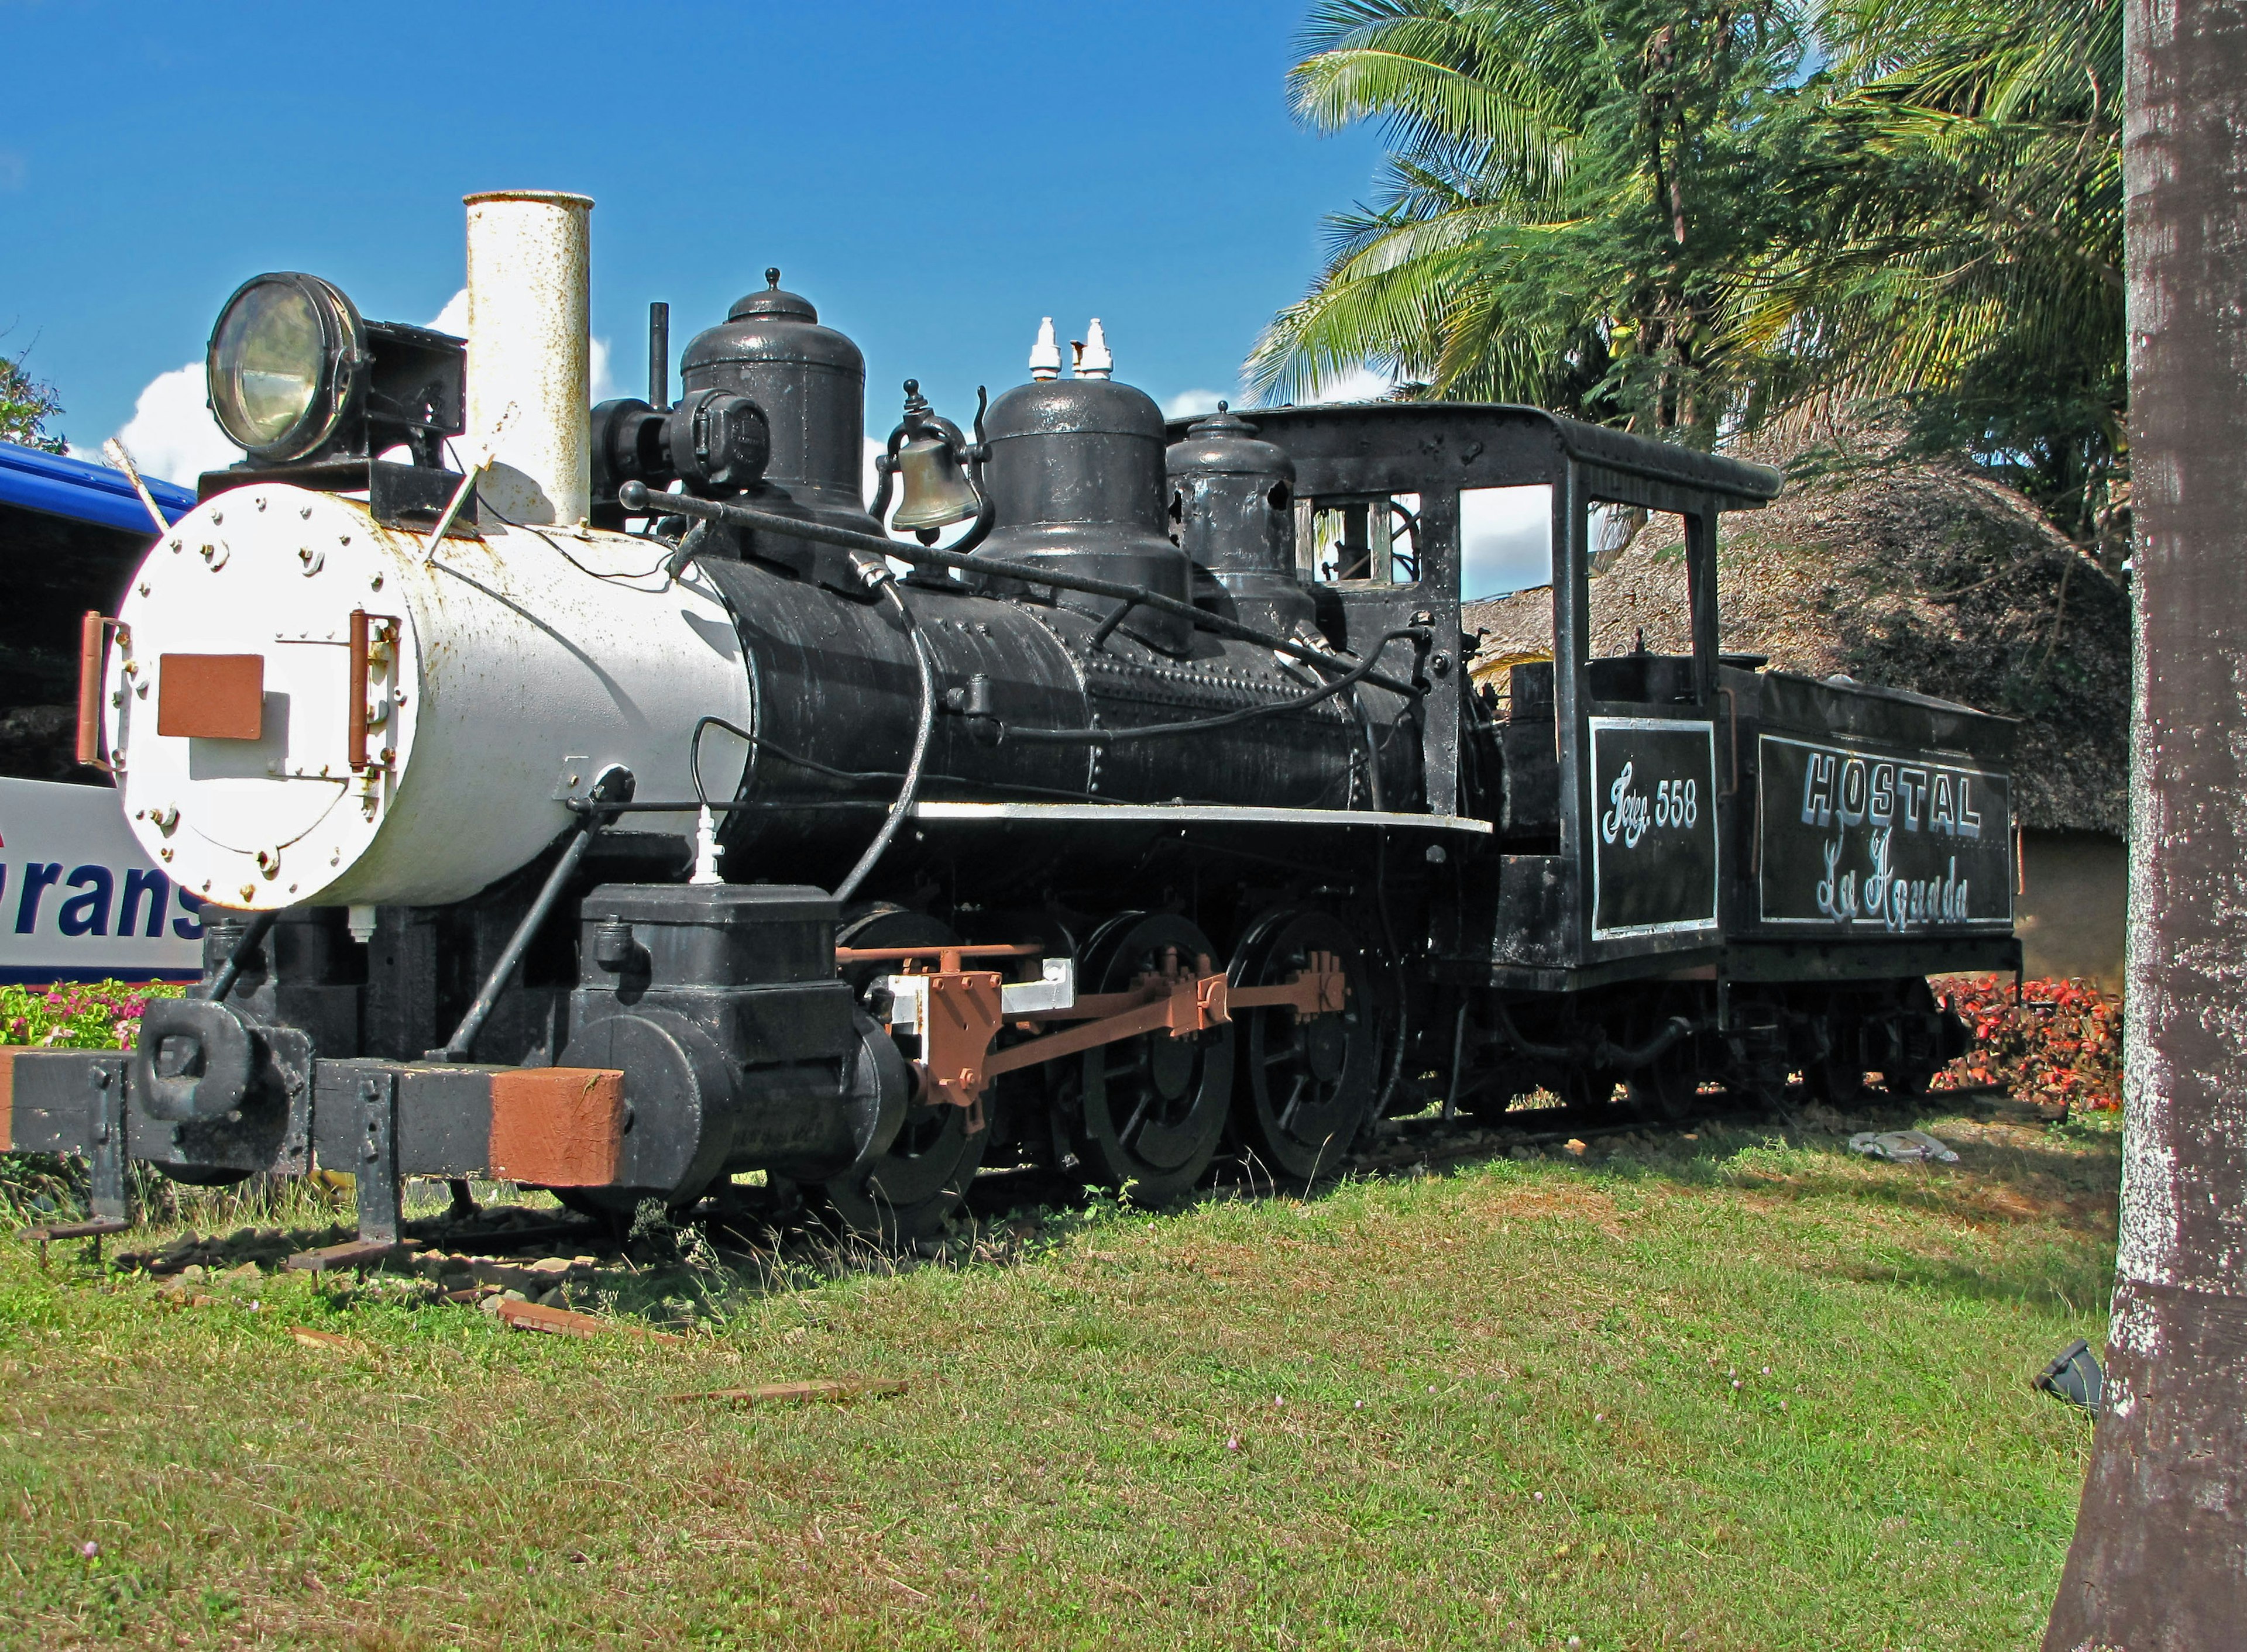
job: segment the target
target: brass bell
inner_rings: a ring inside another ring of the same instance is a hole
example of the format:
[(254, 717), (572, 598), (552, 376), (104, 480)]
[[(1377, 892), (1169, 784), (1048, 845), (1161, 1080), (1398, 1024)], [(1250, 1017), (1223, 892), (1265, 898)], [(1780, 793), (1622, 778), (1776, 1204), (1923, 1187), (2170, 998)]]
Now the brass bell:
[(934, 529), (975, 516), (980, 502), (962, 472), (952, 443), (939, 437), (922, 435), (907, 442), (897, 455), (896, 465), (902, 481), (902, 502), (892, 522), (896, 528), (907, 530)]

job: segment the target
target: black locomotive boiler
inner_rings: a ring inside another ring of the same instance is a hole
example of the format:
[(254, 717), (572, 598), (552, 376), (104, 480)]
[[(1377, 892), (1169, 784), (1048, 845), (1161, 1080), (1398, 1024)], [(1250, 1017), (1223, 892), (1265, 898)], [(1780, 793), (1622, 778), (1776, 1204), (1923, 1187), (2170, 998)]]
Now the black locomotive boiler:
[[(922, 1237), (944, 1223), (980, 1169), (1035, 1163), (1157, 1203), (1193, 1186), (1222, 1153), (1314, 1178), (1384, 1113), (1499, 1110), (1540, 1085), (1576, 1102), (1682, 1114), (1705, 1085), (1770, 1097), (1799, 1072), (1827, 1093), (1922, 1088), (1963, 1039), (1925, 976), (2015, 966), (2007, 720), (1906, 692), (1791, 675), (1718, 648), (1719, 518), (1776, 495), (1776, 472), (1515, 406), (1428, 403), (1288, 407), (1171, 422), (1093, 352), (1068, 378), (1048, 359), (960, 427), (909, 391), (871, 505), (860, 492), (864, 361), (776, 273), (686, 348), (675, 401), (659, 334), (647, 399), (584, 406), (582, 198), (517, 194), (471, 199), (472, 338), (367, 323), (333, 286), (286, 273), (248, 283), (213, 333), (212, 404), (247, 452), (150, 555), (115, 616), (87, 616), (79, 754), (113, 770), (133, 828), (179, 889), (204, 901), (206, 978), (186, 999), (152, 1005), (132, 1051), (9, 1051), (0, 1131), (15, 1149), (85, 1154), (99, 1222), (122, 1222), (128, 1158), (197, 1183), (322, 1164), (356, 1173), (362, 1241), (394, 1241), (404, 1178), (509, 1176), (590, 1211), (689, 1205), (743, 1171), (796, 1184), (862, 1230)], [(1514, 664), (1503, 697), (1476, 686), (1459, 620), (1462, 491), (1533, 484), (1550, 490), (1552, 658)], [(1692, 652), (1591, 658), (1590, 523), (1609, 506), (1681, 517)]]

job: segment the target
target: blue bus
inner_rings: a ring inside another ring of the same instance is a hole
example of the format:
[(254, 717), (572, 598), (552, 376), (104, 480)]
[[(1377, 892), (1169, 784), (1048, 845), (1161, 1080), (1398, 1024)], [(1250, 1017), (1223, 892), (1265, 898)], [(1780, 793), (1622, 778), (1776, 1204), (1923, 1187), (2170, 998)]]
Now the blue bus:
[[(193, 980), (200, 973), (200, 902), (147, 859), (126, 826), (109, 776), (75, 761), (80, 641), (85, 613), (114, 614), (130, 575), (154, 542), (154, 522), (126, 476), (106, 467), (0, 441), (0, 569), (7, 599), (0, 615), (0, 981), (38, 983), (114, 978)], [(149, 491), (167, 520), (175, 520), (195, 504), (192, 491), (150, 480)]]

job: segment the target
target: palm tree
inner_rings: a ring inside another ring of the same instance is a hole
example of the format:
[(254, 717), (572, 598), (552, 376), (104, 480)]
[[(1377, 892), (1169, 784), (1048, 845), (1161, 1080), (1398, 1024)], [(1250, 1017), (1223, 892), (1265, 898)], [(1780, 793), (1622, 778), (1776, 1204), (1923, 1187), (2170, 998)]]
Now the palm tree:
[(2071, 534), (2119, 555), (2111, 485), (2122, 452), (2119, 0), (1781, 0), (1727, 5), (1665, 0), (1318, 0), (1288, 84), (1297, 116), (1320, 131), (1377, 120), (1393, 139), (1377, 204), (1330, 218), (1331, 256), (1309, 294), (1276, 316), (1250, 358), (1249, 374), (1274, 399), (1315, 392), (1362, 365), (1388, 370), (1405, 394), (1523, 400), (1699, 442), (1815, 397), (1901, 397), (1919, 440), (1964, 450), (2025, 488)]
[(1795, 356), (1798, 379), (1834, 394), (1900, 396), (1923, 446), (1964, 448), (2029, 494), (2064, 530), (2114, 564), (2127, 540), (2116, 504), (2126, 451), (2121, 148), (2121, 5), (2109, 0), (1839, 0), (1819, 20), (1833, 54), (1836, 93), (1821, 116), (1827, 139), (1794, 187), (1812, 206), (1813, 233), (1774, 253), (1759, 276), (1745, 336), (1752, 348)]
[(1270, 398), (1311, 393), (1363, 364), (1386, 369), (1422, 394), (1539, 402), (1618, 422), (1709, 440), (1728, 400), (1738, 344), (1731, 271), (1772, 236), (1790, 205), (1762, 187), (1806, 105), (1800, 19), (1786, 0), (1713, 5), (1663, 0), (1318, 0), (1288, 85), (1298, 118), (1322, 131), (1377, 119), (1393, 137), (1380, 204), (1332, 218), (1332, 255), (1311, 293), (1277, 316), (1257, 345), (1247, 371)]

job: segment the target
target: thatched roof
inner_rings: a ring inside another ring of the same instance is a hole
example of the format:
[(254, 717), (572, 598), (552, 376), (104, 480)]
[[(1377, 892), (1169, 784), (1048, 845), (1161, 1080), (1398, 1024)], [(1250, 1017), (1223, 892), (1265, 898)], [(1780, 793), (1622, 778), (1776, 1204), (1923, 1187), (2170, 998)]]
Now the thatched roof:
[[(2017, 816), (2028, 828), (2126, 833), (2130, 626), (2127, 593), (2013, 494), (1970, 474), (1930, 464), (1863, 468), (1794, 486), (1766, 509), (1725, 515), (1718, 560), (1723, 648), (1768, 656), (1774, 667), (1923, 692), (2022, 719), (2013, 770)], [(1595, 654), (1628, 652), (1638, 640), (1655, 652), (1687, 652), (1681, 545), (1676, 518), (1656, 518), (1593, 587)], [(1551, 591), (1543, 587), (1465, 606), (1465, 630), (1488, 631), (1475, 663), (1479, 675), (1513, 659), (1549, 654)]]

